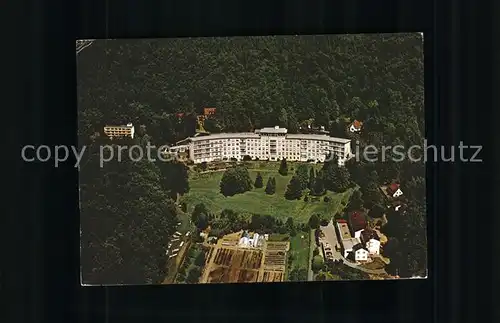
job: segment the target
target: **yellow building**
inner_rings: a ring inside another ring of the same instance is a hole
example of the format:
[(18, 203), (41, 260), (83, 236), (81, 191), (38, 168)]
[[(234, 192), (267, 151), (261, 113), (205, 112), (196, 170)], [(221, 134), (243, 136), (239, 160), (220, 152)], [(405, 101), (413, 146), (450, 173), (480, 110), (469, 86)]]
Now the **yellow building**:
[(114, 138), (118, 138), (127, 137), (134, 138), (135, 130), (134, 125), (133, 127), (132, 123), (128, 123), (127, 125), (115, 126), (109, 125), (111, 126), (105, 126), (104, 129), (104, 134), (110, 138), (112, 139)]

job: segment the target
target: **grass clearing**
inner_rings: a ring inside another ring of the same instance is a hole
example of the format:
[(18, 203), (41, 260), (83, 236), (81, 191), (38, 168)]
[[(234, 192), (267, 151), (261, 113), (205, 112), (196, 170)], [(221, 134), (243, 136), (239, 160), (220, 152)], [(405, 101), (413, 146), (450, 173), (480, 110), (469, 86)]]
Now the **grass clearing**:
[(292, 269), (297, 268), (297, 269), (301, 268), (308, 269), (310, 242), (310, 236), (309, 232), (298, 232), (295, 236), (290, 238), (290, 251), (293, 257), (293, 259), (291, 267)]
[[(289, 163), (289, 175), (283, 176), (278, 173), (279, 163), (268, 163), (258, 162), (251, 164), (249, 171), (251, 179), (255, 180), (257, 173), (260, 172), (264, 181), (264, 187), (230, 197), (226, 197), (221, 194), (219, 188), (219, 184), (224, 172), (214, 172), (202, 174), (190, 174), (190, 192), (181, 197), (180, 202), (185, 202), (188, 207), (188, 212), (191, 212), (196, 204), (203, 203), (213, 212), (218, 213), (225, 209), (231, 209), (243, 214), (253, 214), (270, 215), (281, 219), (284, 221), (291, 216), (295, 222), (307, 222), (310, 216), (315, 213), (333, 215), (342, 209), (352, 193), (352, 189), (340, 194), (329, 192), (324, 196), (330, 197), (330, 202), (323, 202), (324, 197), (319, 201), (314, 202), (310, 201), (306, 202), (302, 200), (286, 200), (284, 196), (287, 186), (294, 172), (291, 168), (296, 169), (297, 165), (293, 163)], [(265, 194), (265, 185), (270, 176), (274, 176), (276, 180), (276, 193), (272, 195)], [(317, 169), (321, 165), (311, 165)]]

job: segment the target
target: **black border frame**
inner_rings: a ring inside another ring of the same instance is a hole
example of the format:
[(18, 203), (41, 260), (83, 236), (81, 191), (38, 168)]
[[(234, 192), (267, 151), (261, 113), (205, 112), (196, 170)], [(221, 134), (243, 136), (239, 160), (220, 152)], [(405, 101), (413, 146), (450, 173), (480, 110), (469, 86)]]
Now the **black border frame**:
[[(69, 165), (55, 169), (47, 165), (21, 163), (19, 156), (20, 147), (25, 144), (76, 145), (76, 102), (74, 42), (76, 38), (159, 37), (217, 35), (308, 34), (319, 33), (419, 31), (425, 32), (426, 88), (426, 118), (428, 138), (436, 144), (456, 144), (460, 140), (477, 144), (493, 140), (495, 127), (482, 127), (484, 123), (494, 123), (496, 115), (489, 100), (493, 99), (492, 53), (493, 7), (486, 1), (481, 9), (472, 2), (430, 1), (369, 2), (347, 1), (335, 5), (325, 3), (269, 2), (265, 5), (232, 2), (222, 5), (206, 2), (164, 2), (153, 7), (144, 3), (97, 1), (76, 2), (55, 1), (48, 4), (35, 1), (17, 10), (18, 30), (27, 37), (12, 39), (16, 45), (5, 50), (11, 56), (5, 72), (10, 86), (16, 86), (21, 92), (7, 90), (7, 109), (19, 114), (7, 126), (10, 138), (20, 139), (8, 157), (15, 165), (11, 173), (16, 178), (3, 184), (9, 188), (7, 199), (12, 216), (2, 244), (7, 271), (2, 270), (1, 281), (10, 301), (7, 321), (66, 322), (113, 322), (129, 318), (135, 321), (150, 319), (179, 320), (188, 316), (194, 321), (226, 318), (305, 321), (422, 322), (474, 322), (476, 317), (491, 313), (491, 243), (483, 241), (493, 237), (490, 231), (495, 226), (494, 197), (497, 177), (486, 170), (496, 156), (485, 146), (482, 154), (483, 164), (435, 164), (428, 168), (428, 189), (429, 211), (434, 210), (435, 226), (429, 220), (429, 279), (422, 280), (321, 283), (295, 283), (271, 285), (220, 285), (117, 287), (81, 287), (79, 283), (78, 198), (77, 171)], [(370, 308), (368, 300), (339, 302), (339, 294), (363, 296), (368, 291), (384, 291), (387, 307)], [(202, 293), (208, 289), (215, 301), (226, 300), (225, 306), (213, 309)], [(237, 302), (241, 293), (262, 301), (250, 306)], [(476, 217), (490, 213), (491, 225), (480, 224)], [(178, 301), (177, 294), (192, 298), (188, 305)], [(479, 288), (479, 279), (487, 278), (487, 283)], [(430, 74), (427, 67), (430, 59), (432, 66)]]

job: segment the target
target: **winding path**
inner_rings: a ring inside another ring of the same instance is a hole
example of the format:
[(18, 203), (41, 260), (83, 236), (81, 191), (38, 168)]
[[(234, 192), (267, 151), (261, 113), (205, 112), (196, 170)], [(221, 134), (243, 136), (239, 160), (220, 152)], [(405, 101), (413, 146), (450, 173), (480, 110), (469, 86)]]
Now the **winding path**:
[(360, 266), (347, 260), (343, 257), (343, 262), (345, 265), (350, 267), (361, 271), (366, 273), (373, 274), (386, 274), (386, 273), (385, 269), (381, 268), (382, 269), (368, 269)]

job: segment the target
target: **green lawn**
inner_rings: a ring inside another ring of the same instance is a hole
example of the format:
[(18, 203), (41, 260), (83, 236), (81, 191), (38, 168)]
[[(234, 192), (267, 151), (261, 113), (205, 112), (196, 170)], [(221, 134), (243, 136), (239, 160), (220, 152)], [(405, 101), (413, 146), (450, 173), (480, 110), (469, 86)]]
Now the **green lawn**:
[(309, 232), (298, 232), (295, 236), (290, 238), (290, 251), (293, 256), (293, 259), (291, 268), (303, 268), (308, 269), (310, 241), (310, 236)]
[[(328, 202), (324, 202), (321, 196), (321, 201), (313, 202), (305, 202), (302, 200), (289, 201), (284, 198), (284, 193), (294, 171), (289, 170), (289, 175), (285, 176), (281, 176), (278, 172), (279, 163), (252, 163), (253, 168), (249, 170), (252, 180), (255, 179), (257, 172), (260, 172), (264, 180), (264, 188), (269, 177), (274, 176), (276, 180), (276, 192), (273, 196), (265, 194), (265, 188), (254, 189), (248, 192), (230, 197), (224, 197), (219, 191), (219, 184), (224, 172), (217, 172), (202, 174), (192, 174), (190, 180), (190, 192), (181, 197), (180, 201), (187, 203), (189, 213), (197, 203), (203, 203), (216, 214), (224, 209), (230, 209), (245, 214), (252, 214), (271, 215), (280, 218), (284, 221), (290, 216), (294, 218), (295, 222), (306, 222), (313, 213), (329, 214), (333, 216), (337, 212), (341, 210), (341, 202), (347, 202), (351, 194), (351, 190), (345, 192), (340, 194), (329, 192), (326, 194), (332, 199)], [(289, 168), (297, 166), (289, 162)], [(316, 169), (321, 165), (314, 165)]]

